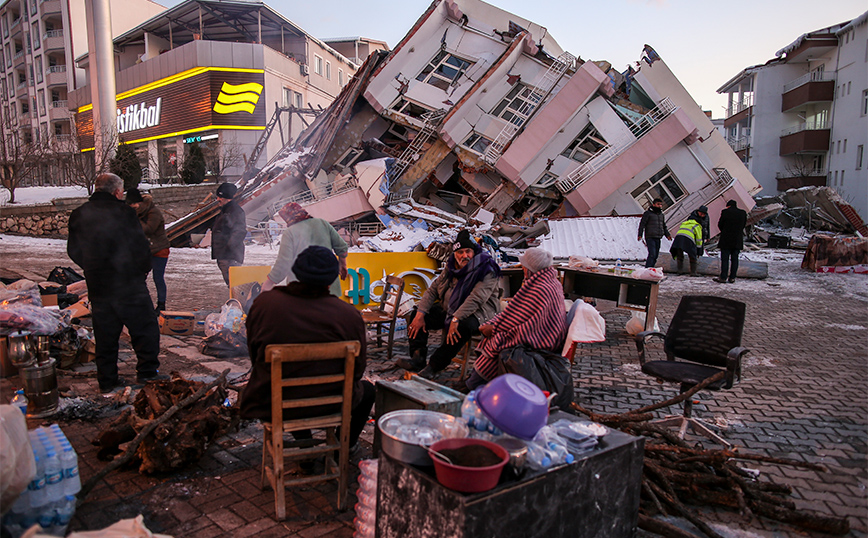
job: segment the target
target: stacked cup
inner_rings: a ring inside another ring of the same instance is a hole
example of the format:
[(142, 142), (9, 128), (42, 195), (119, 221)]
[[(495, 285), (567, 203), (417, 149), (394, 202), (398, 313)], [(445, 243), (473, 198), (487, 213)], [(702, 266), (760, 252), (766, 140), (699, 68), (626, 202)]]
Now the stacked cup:
[(354, 520), (355, 530), (353, 538), (374, 538), (376, 530), (377, 473), (378, 469), (378, 459), (362, 460), (359, 464), (361, 473), (359, 477), (359, 488), (357, 492), (358, 501), (355, 506), (356, 514)]

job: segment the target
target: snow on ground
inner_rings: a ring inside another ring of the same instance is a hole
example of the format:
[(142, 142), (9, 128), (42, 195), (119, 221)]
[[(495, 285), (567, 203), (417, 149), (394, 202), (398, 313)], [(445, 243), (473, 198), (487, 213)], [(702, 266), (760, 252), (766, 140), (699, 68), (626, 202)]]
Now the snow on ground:
[[(87, 191), (84, 187), (74, 186), (65, 186), (61, 187), (23, 187), (15, 189), (15, 205), (29, 205), (49, 203), (54, 199), (65, 198), (88, 197)], [(9, 204), (10, 196), (10, 192), (4, 188), (0, 190), (0, 206)]]

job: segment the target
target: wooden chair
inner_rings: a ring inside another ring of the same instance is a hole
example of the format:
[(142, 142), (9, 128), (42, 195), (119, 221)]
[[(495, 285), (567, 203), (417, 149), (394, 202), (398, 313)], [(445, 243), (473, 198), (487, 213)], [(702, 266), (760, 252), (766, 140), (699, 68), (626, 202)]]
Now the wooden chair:
[(392, 275), (388, 275), (384, 284), (385, 288), (382, 298), (377, 308), (369, 312), (362, 312), (362, 316), (366, 326), (372, 326), (375, 331), (377, 346), (382, 347), (382, 328), (387, 326), (388, 330), (387, 359), (391, 361), (393, 353), (393, 346), (396, 322), (405, 284), (403, 279)]
[(478, 346), (484, 337), (480, 333), (472, 337), (464, 346), (461, 352), (452, 359), (452, 362), (462, 365), (459, 378), (459, 381), (464, 381), (466, 371), (471, 355)]
[[(337, 504), (340, 511), (346, 508), (349, 467), (349, 438), (354, 364), (361, 347), (358, 341), (324, 343), (268, 345), (264, 359), (271, 364), (271, 423), (263, 423), (264, 432), (261, 483), (263, 490), (267, 479), (275, 493), (275, 510), (278, 521), (286, 518), (285, 486), (316, 483), (334, 479), (338, 480)], [(324, 453), (326, 457), (324, 473), (297, 478), (285, 476), (285, 461), (290, 460), (307, 460)], [(333, 362), (334, 367), (331, 374), (297, 377), (284, 377), (283, 372), (285, 363), (311, 363), (320, 361)], [(325, 441), (308, 439), (285, 441), (284, 434), (308, 429), (325, 429)], [(318, 385), (338, 385), (326, 396), (292, 397), (302, 387), (315, 389)], [(287, 419), (283, 416), (286, 409), (306, 418)], [(333, 411), (318, 415), (312, 408), (326, 406)], [(340, 426), (340, 440), (335, 432)], [(333, 457), (338, 452), (338, 463)]]

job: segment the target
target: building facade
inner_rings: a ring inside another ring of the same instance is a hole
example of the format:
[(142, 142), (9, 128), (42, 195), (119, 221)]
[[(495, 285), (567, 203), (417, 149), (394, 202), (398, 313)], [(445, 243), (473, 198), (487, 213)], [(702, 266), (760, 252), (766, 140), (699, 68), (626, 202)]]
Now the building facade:
[(777, 52), (775, 58), (763, 64), (746, 68), (717, 90), (729, 96), (725, 126), (728, 142), (760, 183), (765, 195), (773, 195), (789, 189), (810, 186), (828, 186), (833, 188), (864, 217), (868, 212), (868, 173), (864, 161), (864, 149), (868, 132), (868, 11), (851, 21), (805, 34)]
[[(219, 181), (238, 180), (252, 156), (255, 169), (263, 165), (329, 105), (355, 73), (357, 65), (261, 2), (232, 2), (209, 0), (187, 0), (115, 38), (118, 139), (134, 148), (144, 173), (153, 181), (174, 181), (194, 143), (200, 147), (205, 155), (208, 176)], [(90, 88), (86, 85), (69, 95), (77, 132), (84, 135), (83, 151), (92, 143), (93, 117)], [(273, 130), (265, 143), (260, 145), (263, 132), (271, 122)], [(89, 57), (78, 57), (78, 64), (88, 72)]]

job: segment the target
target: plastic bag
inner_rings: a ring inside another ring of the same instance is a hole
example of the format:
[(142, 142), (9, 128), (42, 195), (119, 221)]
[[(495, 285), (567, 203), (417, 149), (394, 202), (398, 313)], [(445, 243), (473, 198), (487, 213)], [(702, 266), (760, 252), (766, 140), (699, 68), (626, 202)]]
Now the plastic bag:
[(599, 262), (591, 258), (583, 256), (570, 256), (568, 266), (574, 268), (595, 268), (599, 266)]
[(241, 303), (235, 299), (230, 299), (223, 305), (219, 314), (216, 313), (210, 314), (205, 318), (205, 332), (206, 336), (213, 336), (221, 332), (225, 332), (239, 333), (243, 331), (245, 315)]
[(664, 273), (662, 268), (658, 267), (653, 267), (651, 268), (643, 268), (635, 270), (630, 275), (632, 278), (646, 280), (659, 281), (664, 278)]
[(19, 330), (25, 330), (37, 335), (52, 335), (68, 324), (68, 318), (59, 311), (53, 311), (38, 306), (17, 304), (9, 307), (0, 306), (0, 335), (7, 335)]
[(35, 462), (28, 435), (27, 424), (23, 414), (17, 407), (10, 405), (0, 405), (0, 452), (3, 456), (0, 460), (0, 515), (8, 510), (34, 477), (36, 472)]
[(50, 281), (65, 285), (84, 280), (85, 278), (69, 267), (58, 267), (60, 266), (54, 268), (48, 276), (47, 280)]
[(18, 281), (0, 290), (0, 308), (9, 308), (27, 305), (42, 307), (42, 303), (39, 286), (35, 283), (31, 281), (25, 281), (25, 284), (12, 287), (22, 281)]
[[(626, 324), (625, 328), (628, 334), (635, 336), (637, 334), (645, 330), (646, 315), (642, 312), (634, 311), (630, 320)], [(653, 330), (658, 331), (660, 330), (658, 322), (655, 317), (653, 324)]]
[(533, 383), (542, 390), (558, 394), (552, 401), (552, 404), (562, 409), (568, 410), (574, 398), (574, 391), (572, 378), (568, 361), (558, 354), (543, 350), (534, 350), (524, 346), (517, 346), (500, 351), (500, 366), (498, 374), (507, 373), (513, 373), (521, 376)]
[(245, 335), (238, 333), (234, 333), (227, 331), (224, 331), (205, 337), (199, 345), (198, 348), (201, 353), (219, 358), (224, 358), (243, 357), (248, 356), (247, 341)]

